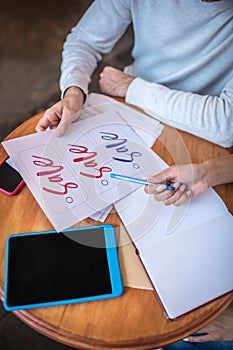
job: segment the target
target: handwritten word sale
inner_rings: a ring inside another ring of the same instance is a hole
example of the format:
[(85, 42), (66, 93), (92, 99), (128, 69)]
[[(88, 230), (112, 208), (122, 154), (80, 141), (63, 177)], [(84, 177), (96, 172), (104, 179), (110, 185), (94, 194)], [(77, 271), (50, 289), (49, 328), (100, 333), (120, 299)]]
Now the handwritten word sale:
[[(33, 164), (37, 167), (44, 168), (36, 173), (36, 176), (46, 178), (48, 183), (47, 185), (42, 187), (43, 190), (54, 195), (66, 195), (69, 190), (76, 189), (80, 186), (75, 182), (71, 182), (64, 178), (62, 174), (64, 166), (55, 163), (52, 159), (36, 155), (32, 155)], [(112, 171), (112, 168), (107, 166), (99, 166), (96, 160), (97, 156), (97, 152), (91, 151), (85, 146), (73, 144), (69, 144), (68, 147), (69, 152), (74, 155), (72, 162), (82, 164), (84, 167), (85, 171), (80, 171), (78, 175), (90, 178), (98, 179), (103, 177), (103, 173), (108, 173)], [(142, 157), (141, 153), (136, 151), (130, 152), (127, 146), (127, 139), (120, 139), (117, 133), (101, 132), (101, 139), (108, 142), (104, 145), (106, 149), (112, 149), (112, 160), (114, 161), (128, 163), (133, 162), (135, 157)], [(55, 191), (54, 184), (59, 185)], [(92, 173), (87, 171), (91, 169)], [(96, 173), (93, 174), (93, 169)], [(53, 184), (53, 189), (50, 185)]]

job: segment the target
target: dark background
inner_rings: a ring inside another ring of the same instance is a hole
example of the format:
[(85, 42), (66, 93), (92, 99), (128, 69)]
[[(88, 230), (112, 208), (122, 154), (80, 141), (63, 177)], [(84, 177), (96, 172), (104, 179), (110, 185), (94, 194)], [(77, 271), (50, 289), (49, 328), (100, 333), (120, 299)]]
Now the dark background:
[[(61, 53), (64, 41), (66, 36), (87, 8), (93, 2), (90, 0), (0, 0), (0, 57), (0, 141), (12, 130), (23, 121), (36, 113), (45, 109), (60, 99), (60, 92), (58, 83), (60, 73)], [(104, 57), (93, 77), (90, 87), (90, 91), (98, 92), (98, 74), (103, 67), (109, 63), (114, 66), (121, 69), (131, 61), (129, 53), (132, 41), (132, 32), (130, 27), (126, 34), (116, 46), (112, 52)]]

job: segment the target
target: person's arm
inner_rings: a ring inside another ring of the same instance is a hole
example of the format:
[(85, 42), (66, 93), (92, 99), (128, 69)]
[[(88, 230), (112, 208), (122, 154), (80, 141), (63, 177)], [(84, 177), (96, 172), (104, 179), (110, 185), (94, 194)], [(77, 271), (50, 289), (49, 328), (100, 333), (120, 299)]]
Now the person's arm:
[(49, 127), (57, 127), (57, 134), (62, 135), (65, 131), (67, 127), (81, 109), (85, 97), (88, 92), (88, 85), (92, 74), (103, 54), (109, 52), (120, 37), (121, 37), (131, 21), (130, 0), (96, 0), (91, 5), (76, 26), (72, 29), (65, 42), (62, 57), (60, 84), (61, 94), (62, 99), (48, 110), (36, 126), (36, 131), (42, 131)]
[(76, 26), (72, 29), (65, 42), (62, 57), (60, 85), (62, 93), (71, 86), (79, 86), (86, 94), (88, 91), (88, 85), (93, 71), (96, 67), (98, 61), (102, 58), (102, 54), (109, 53), (117, 41), (123, 34), (131, 21), (131, 16), (129, 0), (95, 0), (85, 13)]
[(188, 92), (179, 91), (170, 89), (160, 84), (148, 82), (140, 78), (137, 78), (132, 81), (127, 90), (126, 97), (126, 102), (133, 104), (143, 109), (149, 114), (164, 123), (188, 132), (224, 147), (231, 147), (233, 144), (233, 79), (226, 85), (219, 97), (217, 96), (201, 95)]
[(230, 155), (217, 158), (211, 159), (199, 164), (175, 165), (169, 167), (153, 177), (146, 178), (150, 182), (171, 182), (173, 186), (178, 190), (174, 191), (169, 191), (165, 189), (165, 185), (146, 186), (145, 189), (146, 193), (153, 194), (156, 200), (163, 201), (165, 205), (171, 205), (180, 206), (191, 198), (196, 196), (211, 187), (220, 184), (233, 182), (233, 155)]
[(150, 115), (164, 123), (193, 134), (225, 147), (231, 147), (233, 144), (233, 78), (224, 88), (220, 96), (204, 96), (188, 92), (184, 92), (170, 89), (160, 84), (149, 82), (137, 77), (132, 77), (113, 67), (106, 67), (101, 74), (99, 83), (101, 91), (106, 94), (125, 98), (126, 102), (130, 103), (143, 109)]

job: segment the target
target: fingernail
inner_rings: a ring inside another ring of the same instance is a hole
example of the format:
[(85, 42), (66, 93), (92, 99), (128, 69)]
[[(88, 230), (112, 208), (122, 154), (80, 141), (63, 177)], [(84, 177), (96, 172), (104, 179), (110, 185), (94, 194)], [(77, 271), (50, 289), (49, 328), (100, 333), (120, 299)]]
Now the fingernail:
[(189, 196), (191, 196), (191, 191), (189, 190), (185, 193)]
[(61, 137), (64, 133), (64, 129), (62, 128), (58, 128), (57, 130), (56, 128), (55, 134), (57, 137)]
[(165, 185), (161, 185), (157, 187), (154, 189), (158, 192), (161, 192), (166, 189), (166, 186)]
[(175, 182), (174, 185), (172, 182), (172, 186), (176, 189), (178, 189), (180, 185), (180, 183), (179, 182)]
[(182, 192), (184, 192), (185, 188), (185, 187), (184, 183), (183, 186), (182, 184), (179, 190)]
[(61, 137), (62, 135), (62, 133), (60, 132), (56, 132), (55, 135), (57, 137)]

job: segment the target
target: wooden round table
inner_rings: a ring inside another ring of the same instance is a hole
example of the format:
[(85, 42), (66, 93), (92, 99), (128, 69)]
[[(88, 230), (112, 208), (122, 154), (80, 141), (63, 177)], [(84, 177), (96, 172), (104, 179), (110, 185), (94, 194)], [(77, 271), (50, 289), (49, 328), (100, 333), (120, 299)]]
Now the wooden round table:
[[(130, 288), (125, 288), (124, 294), (119, 298), (53, 307), (14, 311), (15, 315), (33, 329), (55, 340), (73, 347), (84, 349), (139, 349), (143, 350), (157, 348), (179, 340), (198, 330), (219, 315), (232, 301), (233, 293), (229, 293), (175, 320), (168, 320), (165, 316), (163, 309), (157, 296), (153, 291)], [(0, 296), (3, 301), (4, 293), (5, 244), (7, 236), (13, 233), (18, 233), (49, 230), (53, 228), (30, 192), (25, 185), (16, 196), (8, 197), (0, 192), (1, 214), (0, 245)], [(173, 128), (166, 126), (153, 147), (157, 154), (169, 164), (178, 163), (200, 162), (215, 157), (229, 154), (228, 150), (198, 138), (187, 133), (178, 131)], [(10, 134), (7, 139), (13, 138), (28, 134), (33, 133), (37, 122), (41, 117), (43, 112), (26, 121)], [(233, 184), (228, 184), (215, 187), (217, 192), (225, 202), (230, 212), (233, 213)], [(116, 213), (111, 213), (105, 222), (120, 226), (120, 220)], [(0, 152), (0, 161), (7, 155), (1, 145)], [(98, 224), (90, 219), (86, 219), (89, 224)]]

